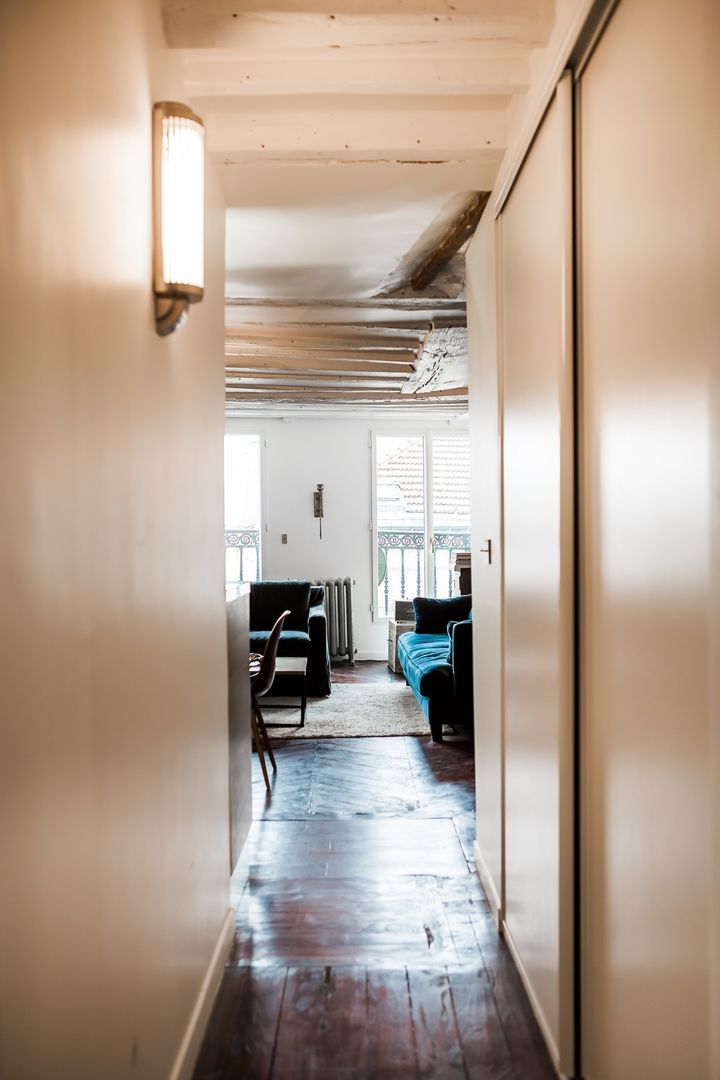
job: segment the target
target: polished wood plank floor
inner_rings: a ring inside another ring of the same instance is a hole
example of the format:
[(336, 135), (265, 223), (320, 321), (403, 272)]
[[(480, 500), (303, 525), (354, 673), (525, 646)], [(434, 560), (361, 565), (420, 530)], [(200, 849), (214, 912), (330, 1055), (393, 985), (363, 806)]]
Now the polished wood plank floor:
[[(278, 771), (268, 798), (257, 767), (253, 778), (254, 821), (243, 864), (232, 880), (237, 913), (235, 942), (197, 1064), (194, 1080), (366, 1080), (416, 1080), (454, 1078), (498, 1080), (548, 1080), (555, 1075), (512, 961), (496, 931), (473, 865), (474, 785), (472, 746), (462, 738), (436, 745), (429, 737), (276, 741)], [(336, 672), (337, 681), (387, 681), (396, 678), (384, 664), (360, 664)]]

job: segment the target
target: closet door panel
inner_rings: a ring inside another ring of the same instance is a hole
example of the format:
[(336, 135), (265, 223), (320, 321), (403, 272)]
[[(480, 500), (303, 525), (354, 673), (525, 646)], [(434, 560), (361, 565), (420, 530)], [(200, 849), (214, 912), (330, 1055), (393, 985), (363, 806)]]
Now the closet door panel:
[(572, 216), (571, 90), (567, 79), (561, 83), (502, 213), (501, 342), (503, 361), (504, 590), (505, 640), (505, 921), (507, 933), (556, 1064), (566, 1073), (572, 1072), (573, 660), (573, 386), (571, 302)]
[(710, 482), (709, 380), (719, 317), (709, 295), (708, 225), (718, 195), (706, 185), (708, 140), (717, 138), (719, 94), (709, 86), (713, 64), (705, 44), (716, 0), (621, 0), (583, 75), (580, 86), (581, 340), (583, 459), (582, 505), (583, 627), (583, 1038), (585, 1075), (595, 1080), (710, 1078), (709, 937), (711, 811), (708, 765), (713, 718), (709, 706), (708, 626), (711, 601), (709, 534)]

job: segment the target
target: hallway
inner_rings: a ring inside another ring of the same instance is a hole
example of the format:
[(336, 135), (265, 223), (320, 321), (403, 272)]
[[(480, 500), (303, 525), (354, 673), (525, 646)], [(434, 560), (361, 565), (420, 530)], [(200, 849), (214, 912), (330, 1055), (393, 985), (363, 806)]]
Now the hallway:
[[(254, 761), (255, 818), (248, 847), (248, 863), (235, 874), (238, 931), (196, 1070), (195, 1080), (246, 1077), (305, 1078), (516, 1077), (541, 1080), (555, 1075), (509, 954), (497, 934), (473, 864), (474, 786), (472, 746), (463, 739), (434, 745), (428, 737), (291, 740), (277, 745), (278, 772), (269, 801)], [(382, 665), (367, 664), (368, 676), (382, 679)]]

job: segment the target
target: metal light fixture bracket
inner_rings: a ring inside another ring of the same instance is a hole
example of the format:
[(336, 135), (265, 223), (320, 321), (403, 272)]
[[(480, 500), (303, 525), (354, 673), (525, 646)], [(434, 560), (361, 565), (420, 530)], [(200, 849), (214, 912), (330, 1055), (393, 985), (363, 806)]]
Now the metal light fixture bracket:
[(167, 336), (182, 327), (187, 319), (189, 307), (189, 301), (185, 298), (177, 299), (163, 298), (155, 296), (155, 314), (156, 330), (159, 336)]

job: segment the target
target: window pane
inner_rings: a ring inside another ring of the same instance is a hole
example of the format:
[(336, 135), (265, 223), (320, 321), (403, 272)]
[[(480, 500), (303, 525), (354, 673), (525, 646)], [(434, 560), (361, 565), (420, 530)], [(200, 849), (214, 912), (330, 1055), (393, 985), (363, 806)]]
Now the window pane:
[(470, 463), (469, 440), (468, 436), (435, 436), (432, 442), (433, 538), (433, 552), (435, 576), (435, 596), (440, 597), (456, 596), (459, 592), (458, 575), (453, 572), (456, 553), (460, 551), (470, 552)]
[(391, 437), (379, 436), (376, 441), (377, 495), (376, 515), (378, 579), (377, 610), (381, 617), (394, 615), (394, 601), (398, 599), (410, 599), (425, 593), (425, 553), (424, 440), (422, 436), (404, 437)]
[(236, 585), (243, 581), (259, 581), (261, 574), (260, 547), (261, 514), (260, 489), (260, 435), (233, 434), (225, 436), (225, 533), (226, 555), (226, 586)]

